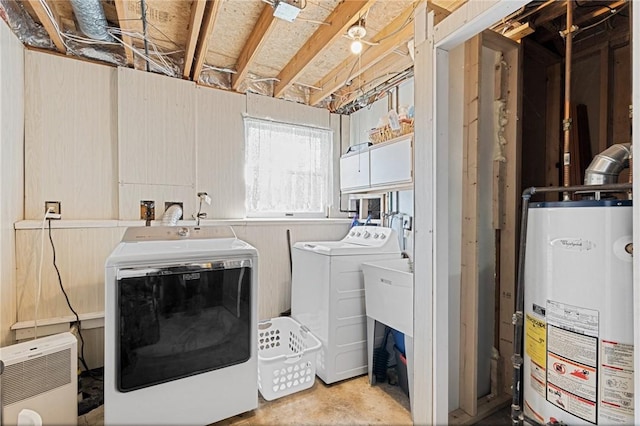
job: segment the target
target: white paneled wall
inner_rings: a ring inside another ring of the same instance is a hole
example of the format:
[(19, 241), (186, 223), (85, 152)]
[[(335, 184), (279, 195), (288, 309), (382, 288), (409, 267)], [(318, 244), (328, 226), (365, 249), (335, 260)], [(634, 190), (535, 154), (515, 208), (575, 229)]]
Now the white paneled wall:
[(30, 219), (41, 219), (44, 212), (44, 202), (48, 200), (61, 201), (61, 211), (65, 219), (80, 219), (84, 218), (105, 219), (116, 217), (118, 209), (117, 194), (117, 115), (115, 95), (116, 72), (114, 68), (32, 51), (25, 51), (25, 165), (25, 218)]
[[(190, 214), (195, 209), (195, 181), (196, 177), (195, 160), (195, 108), (195, 83), (145, 72), (124, 68), (118, 68), (118, 153), (120, 196), (119, 218), (123, 220), (140, 218), (140, 200), (152, 200), (156, 202), (156, 218), (160, 217), (164, 211), (164, 203), (168, 201), (183, 202), (184, 210)], [(138, 198), (144, 193), (146, 198)]]
[(23, 165), (24, 111), (24, 50), (22, 45), (1, 19), (0, 22), (0, 188), (0, 347), (13, 341), (9, 328), (16, 318), (15, 293), (16, 274), (15, 269), (15, 238), (12, 224), (23, 217)]
[[(79, 313), (87, 313), (104, 311), (104, 264), (108, 256), (120, 240), (126, 228), (105, 228), (51, 229), (56, 251), (56, 263), (59, 269), (63, 285), (75, 310)], [(41, 239), (41, 229), (16, 230), (17, 272), (17, 297), (18, 321), (33, 320), (35, 315), (35, 303), (38, 290), (38, 276)], [(45, 229), (43, 265), (38, 318), (42, 319), (68, 316), (72, 314), (60, 289), (56, 273), (52, 262), (53, 254), (48, 236), (48, 230)]]
[[(290, 307), (291, 278), (286, 233), (290, 229), (293, 241), (338, 240), (346, 234), (350, 222), (317, 220), (297, 221), (244, 221), (244, 131), (243, 114), (289, 122), (334, 129), (335, 155), (348, 140), (348, 120), (322, 109), (256, 95), (245, 95), (197, 86), (193, 83), (129, 69), (115, 69), (35, 52), (26, 52), (26, 145), (24, 167), (13, 169), (19, 178), (26, 169), (25, 203), (34, 222), (24, 222), (15, 233), (15, 259), (11, 259), (11, 271), (17, 271), (7, 287), (3, 276), (2, 296), (8, 295), (17, 307), (8, 315), (3, 302), (3, 333), (14, 321), (28, 321), (34, 318), (38, 279), (39, 255), (42, 234), (38, 226), (45, 200), (62, 200), (62, 222), (56, 223), (52, 231), (56, 249), (56, 261), (73, 306), (81, 314), (104, 310), (104, 262), (122, 236), (126, 226), (116, 220), (140, 219), (140, 200), (155, 200), (157, 220), (162, 216), (165, 201), (184, 202), (184, 219), (190, 219), (197, 208), (197, 191), (208, 192), (213, 204), (202, 209), (209, 215), (203, 226), (221, 223), (210, 219), (234, 219), (237, 235), (259, 249), (259, 318), (275, 317)], [(70, 316), (52, 265), (52, 254), (45, 228), (43, 268), (38, 319)], [(101, 329), (88, 330), (86, 353), (91, 368), (102, 363)], [(12, 206), (21, 207), (22, 194), (12, 196)], [(8, 222), (9, 227), (22, 218), (22, 210)], [(79, 219), (66, 226), (67, 219)], [(14, 156), (23, 153), (20, 145)], [(2, 132), (3, 150), (5, 154), (5, 138)], [(4, 103), (6, 87), (2, 85)], [(5, 191), (4, 174), (1, 189)]]
[[(290, 307), (291, 293), (291, 273), (287, 242), (287, 230), (290, 231), (292, 245), (299, 241), (338, 240), (347, 234), (349, 221), (297, 221), (231, 222), (238, 237), (252, 244), (259, 251), (258, 274), (258, 319), (266, 319), (278, 316)], [(104, 310), (104, 262), (121, 238), (126, 228), (114, 226), (101, 228), (82, 228), (52, 229), (52, 235), (56, 248), (56, 263), (60, 271), (62, 281), (73, 307), (79, 313), (98, 312)], [(35, 303), (38, 286), (37, 280), (41, 235), (40, 229), (21, 229), (16, 231), (17, 263), (17, 289), (18, 321), (34, 320), (35, 312)], [(60, 290), (52, 262), (52, 251), (45, 228), (44, 253), (41, 292), (38, 314), (40, 320), (72, 315)], [(89, 331), (91, 337), (87, 339), (86, 356), (91, 368), (102, 365), (101, 329)], [(202, 226), (214, 226), (214, 221), (204, 220)]]
[(241, 218), (245, 216), (245, 190), (244, 169), (245, 149), (243, 115), (246, 111), (247, 97), (241, 94), (197, 86), (196, 94), (196, 115), (197, 119), (196, 136), (197, 168), (197, 192), (207, 192), (212, 199), (211, 206), (204, 204), (202, 210), (210, 218)]
[(278, 121), (297, 124), (326, 128), (330, 128), (330, 112), (326, 109), (303, 105), (298, 103), (260, 95), (252, 93), (246, 94), (247, 104), (247, 115), (259, 118), (267, 118)]
[(292, 245), (300, 241), (338, 240), (345, 236), (349, 227), (349, 222), (340, 223), (322, 222), (314, 221), (307, 224), (303, 222), (293, 223), (262, 222), (262, 223), (248, 222), (244, 225), (234, 227), (237, 236), (251, 244), (259, 251), (259, 274), (258, 315), (260, 319), (268, 319), (279, 315), (290, 308), (291, 298), (291, 273), (286, 236), (288, 228), (290, 232)]

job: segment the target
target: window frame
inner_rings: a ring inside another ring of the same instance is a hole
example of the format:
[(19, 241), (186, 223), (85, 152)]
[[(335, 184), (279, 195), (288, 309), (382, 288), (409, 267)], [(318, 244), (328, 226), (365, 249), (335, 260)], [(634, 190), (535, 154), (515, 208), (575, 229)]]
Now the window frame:
[(300, 218), (300, 219), (309, 218), (328, 218), (330, 215), (330, 209), (333, 192), (332, 184), (334, 169), (333, 159), (334, 143), (334, 130), (330, 128), (305, 124), (288, 122), (269, 118), (243, 115), (244, 135), (244, 147), (245, 153), (244, 160), (245, 188), (248, 189), (249, 185), (247, 178), (249, 166), (248, 157), (248, 143), (249, 145), (247, 126), (249, 121), (268, 123), (293, 127), (310, 129), (316, 131), (324, 131), (328, 136), (328, 148), (326, 161), (327, 169), (325, 179), (326, 195), (321, 211), (301, 211), (297, 212), (285, 211), (249, 211), (249, 191), (245, 191), (245, 217), (253, 219)]

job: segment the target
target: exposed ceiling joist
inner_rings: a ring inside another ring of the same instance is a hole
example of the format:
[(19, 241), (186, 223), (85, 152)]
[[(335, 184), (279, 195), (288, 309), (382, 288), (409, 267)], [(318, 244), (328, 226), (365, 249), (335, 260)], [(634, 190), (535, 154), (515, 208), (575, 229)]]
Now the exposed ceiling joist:
[(595, 10), (590, 13), (583, 14), (577, 17), (576, 24), (580, 24), (585, 22), (589, 20), (600, 16), (607, 13), (613, 13), (613, 11), (621, 7), (631, 0), (620, 0), (615, 2), (614, 2)]
[[(614, 2), (600, 8), (598, 8), (588, 13), (577, 15), (573, 23), (578, 27), (583, 24), (601, 16), (605, 14), (612, 13), (612, 9), (614, 10), (618, 9), (626, 4), (628, 0), (620, 0), (615, 2)], [(543, 36), (538, 39), (538, 43), (544, 43), (549, 41), (555, 37), (559, 33), (550, 33)], [(560, 16), (566, 12), (566, 2), (563, 1), (564, 7), (561, 14), (557, 16)], [(536, 22), (540, 21), (539, 17)]]
[(237, 90), (246, 77), (250, 66), (257, 55), (264, 41), (268, 37), (275, 25), (275, 19), (272, 5), (266, 4), (263, 9), (254, 28), (246, 42), (238, 58), (236, 66), (236, 74), (232, 74), (232, 89)]
[(527, 36), (535, 32), (535, 28), (529, 23), (525, 23), (504, 33), (503, 36), (515, 41), (518, 41)]
[(197, 82), (201, 73), (208, 50), (209, 42), (212, 31), (219, 14), (222, 8), (222, 0), (207, 0), (207, 6), (204, 19), (204, 25), (201, 30), (196, 51), (196, 57), (192, 75), (192, 80)]
[(186, 45), (183, 72), (183, 78), (189, 79), (194, 57), (198, 39), (200, 32), (206, 4), (206, 0), (194, 0), (191, 6), (191, 15), (189, 25), (189, 33)]
[(534, 19), (533, 24), (536, 26), (540, 25), (557, 18), (561, 16), (566, 13), (566, 0), (556, 1), (551, 5), (543, 9)]
[(338, 5), (329, 16), (326, 21), (332, 25), (327, 26), (321, 25), (281, 71), (277, 77), (279, 81), (275, 86), (274, 91), (274, 97), (281, 97), (286, 89), (290, 87), (306, 68), (315, 58), (338, 38), (344, 34), (350, 25), (354, 23), (376, 0), (349, 0)]
[(339, 99), (335, 104), (335, 109), (339, 109), (353, 101), (364, 93), (366, 93), (381, 84), (400, 73), (407, 70), (413, 65), (413, 61), (410, 56), (402, 57), (399, 58), (397, 55), (388, 55), (354, 80), (351, 86), (346, 89), (351, 89), (341, 94)]
[(430, 5), (445, 9), (449, 12), (450, 12), (458, 8), (466, 2), (465, 0), (427, 0)]
[[(118, 20), (119, 26), (122, 31), (126, 31), (130, 30), (130, 25), (131, 21), (128, 16), (127, 10), (125, 6), (125, 0), (115, 0), (115, 4)], [(128, 46), (133, 46), (131, 37), (122, 33), (120, 36), (122, 41), (125, 45), (125, 52), (127, 64), (133, 66), (134, 64), (134, 59), (133, 50)]]
[(51, 18), (45, 9), (45, 5), (39, 0), (29, 0), (30, 5), (50, 37), (57, 49), (62, 53), (66, 53), (67, 49), (57, 28), (61, 28), (60, 24), (60, 20), (53, 4), (47, 3), (52, 15)]
[(376, 63), (394, 51), (397, 46), (407, 42), (413, 37), (414, 31), (412, 18), (415, 10), (415, 4), (408, 8), (388, 25), (379, 32), (373, 40), (380, 44), (370, 46), (363, 51), (359, 57), (355, 57), (349, 58), (344, 61), (318, 82), (314, 85), (323, 89), (312, 93), (310, 97), (310, 105), (317, 105), (328, 96), (344, 85), (349, 80), (351, 80), (370, 68)]

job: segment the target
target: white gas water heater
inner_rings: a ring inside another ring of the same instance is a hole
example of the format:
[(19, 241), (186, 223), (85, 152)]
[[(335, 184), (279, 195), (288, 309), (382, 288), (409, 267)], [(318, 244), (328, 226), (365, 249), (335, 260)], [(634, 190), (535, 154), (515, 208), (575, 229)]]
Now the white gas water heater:
[[(634, 424), (634, 393), (633, 254), (631, 184), (616, 184), (617, 175), (627, 162), (630, 150), (628, 143), (612, 147), (597, 156), (587, 170), (584, 186), (573, 187), (572, 194), (582, 194), (579, 201), (530, 202), (526, 194), (533, 195), (537, 189), (532, 187), (523, 194), (523, 228), (519, 268), (517, 312), (514, 318), (518, 325), (514, 345), (515, 358), (514, 401), (512, 417), (533, 424), (599, 425)], [(552, 188), (537, 188), (546, 193)]]

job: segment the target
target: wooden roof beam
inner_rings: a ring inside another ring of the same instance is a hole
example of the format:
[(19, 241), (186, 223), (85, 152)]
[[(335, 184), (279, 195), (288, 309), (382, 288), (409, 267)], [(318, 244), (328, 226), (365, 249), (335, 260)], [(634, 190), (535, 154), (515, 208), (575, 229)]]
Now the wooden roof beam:
[(222, 8), (222, 0), (207, 0), (207, 7), (205, 12), (205, 16), (203, 20), (204, 25), (200, 32), (198, 42), (196, 49), (195, 61), (192, 72), (192, 80), (197, 82), (202, 71), (205, 59), (207, 55), (210, 38), (218, 16)]
[(189, 32), (185, 52), (183, 72), (183, 78), (189, 79), (194, 58), (196, 48), (204, 14), (206, 4), (206, 0), (194, 0), (191, 6), (191, 14), (189, 26)]
[(44, 5), (38, 0), (30, 0), (29, 3), (56, 47), (61, 53), (66, 53), (67, 49), (61, 36), (57, 29), (62, 30), (59, 17), (52, 3), (47, 3), (52, 14), (52, 18), (50, 18), (45, 9)]
[(274, 97), (278, 97), (282, 96), (285, 90), (290, 87), (312, 61), (322, 52), (337, 39), (342, 36), (353, 23), (372, 5), (375, 0), (349, 0), (341, 3), (335, 8), (326, 20), (330, 25), (321, 25), (281, 71), (277, 77), (279, 81), (275, 86), (274, 91)]
[(275, 25), (275, 17), (272, 15), (274, 11), (272, 5), (266, 4), (263, 9), (255, 26), (244, 46), (239, 56), (236, 66), (236, 74), (232, 74), (232, 89), (237, 90), (246, 77), (250, 66), (257, 55), (264, 42), (271, 32)]
[[(345, 60), (318, 82), (314, 86), (323, 88), (322, 90), (312, 93), (310, 99), (310, 105), (316, 105), (328, 96), (344, 85), (349, 80), (353, 79), (370, 68), (376, 63), (394, 51), (398, 45), (408, 42), (414, 35), (413, 14), (415, 10), (414, 3), (385, 27), (374, 37), (373, 42), (379, 42), (379, 44), (367, 47), (360, 55), (360, 57), (354, 56)], [(358, 61), (355, 65), (353, 61)]]
[[(618, 1), (611, 3), (607, 6), (604, 6), (589, 13), (582, 14), (575, 17), (574, 24), (579, 27), (582, 24), (600, 16), (604, 14), (611, 13), (611, 9), (617, 9), (623, 6), (628, 0), (618, 0)], [(558, 33), (552, 32), (548, 34), (539, 38), (538, 41), (540, 43), (544, 43), (554, 38)], [(563, 1), (564, 7), (563, 12), (559, 16), (566, 12), (566, 2)], [(536, 22), (540, 21), (536, 18)]]
[(535, 28), (531, 24), (527, 22), (504, 33), (503, 36), (510, 39), (515, 41), (519, 41), (523, 38), (535, 32)]
[[(129, 31), (131, 27), (130, 26), (131, 20), (129, 17), (127, 10), (125, 6), (125, 0), (115, 0), (115, 4), (116, 12), (118, 19), (119, 26), (122, 31)], [(133, 50), (128, 46), (133, 46), (133, 42), (131, 37), (122, 33), (119, 37), (125, 45), (124, 48), (126, 57), (127, 65), (134, 66), (134, 59)]]

